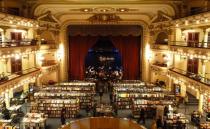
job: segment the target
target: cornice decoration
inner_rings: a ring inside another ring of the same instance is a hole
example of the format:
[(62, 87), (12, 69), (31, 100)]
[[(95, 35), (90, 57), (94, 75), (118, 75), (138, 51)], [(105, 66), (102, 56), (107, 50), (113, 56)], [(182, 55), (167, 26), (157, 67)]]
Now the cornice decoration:
[(158, 11), (157, 15), (154, 17), (153, 18), (151, 21), (150, 25), (149, 26), (150, 31), (164, 31), (162, 30), (167, 31), (171, 29), (169, 28), (173, 25), (171, 24), (172, 18), (161, 11)]
[(93, 36), (107, 36), (111, 35), (116, 36), (130, 36), (128, 35), (134, 36), (138, 36), (142, 35), (142, 27), (139, 25), (93, 25), (89, 26), (85, 25), (70, 25), (68, 29), (69, 31), (69, 35), (71, 36), (75, 36), (79, 35), (86, 36), (88, 35)]
[(204, 26), (208, 26), (210, 22), (210, 13), (208, 12), (204, 13), (203, 13), (187, 17), (178, 19), (173, 21), (173, 27), (178, 28), (188, 28), (192, 26), (195, 27)]
[(61, 22), (60, 24), (60, 21), (55, 17), (54, 17), (50, 11), (47, 12), (37, 17), (38, 22), (39, 20), (39, 25), (41, 29), (54, 30), (59, 30)]
[(138, 9), (134, 9), (124, 8), (119, 8), (105, 7), (99, 7), (97, 8), (88, 8), (74, 9), (69, 10), (72, 11), (77, 11), (89, 13), (120, 13), (127, 12), (138, 11)]
[(38, 28), (39, 26), (37, 21), (35, 20), (26, 18), (13, 15), (2, 13), (0, 11), (0, 24), (3, 26), (10, 26), (24, 28)]
[(172, 20), (172, 18), (161, 11), (158, 11), (157, 15), (154, 17), (153, 18), (151, 21), (151, 23), (157, 23), (161, 22), (170, 21)]
[(88, 19), (91, 23), (114, 23), (118, 22), (122, 20), (120, 17), (115, 14), (96, 14), (92, 16)]
[(193, 53), (188, 53), (176, 51), (170, 51), (170, 53), (182, 56), (185, 56), (191, 58), (197, 58), (205, 60), (210, 60), (210, 55), (201, 54)]

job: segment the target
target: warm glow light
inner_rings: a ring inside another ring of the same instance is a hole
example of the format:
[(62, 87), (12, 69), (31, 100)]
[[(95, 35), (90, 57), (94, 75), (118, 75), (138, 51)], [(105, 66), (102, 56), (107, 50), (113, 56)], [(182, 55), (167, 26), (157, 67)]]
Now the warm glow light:
[(148, 45), (147, 43), (145, 49), (146, 55), (145, 53), (146, 56), (146, 58), (149, 62), (152, 56), (152, 53), (150, 47), (149, 43)]
[(20, 59), (20, 55), (18, 54), (16, 54), (15, 57), (16, 60), (19, 60)]
[(188, 25), (188, 21), (186, 19), (185, 24), (186, 25)]
[(59, 49), (57, 51), (57, 60), (60, 61), (64, 58), (64, 48), (63, 44), (59, 44)]
[(199, 24), (201, 22), (198, 20), (197, 19), (196, 24)]
[(208, 22), (208, 19), (205, 19), (205, 22)]
[(179, 27), (179, 24), (176, 24), (176, 27)]

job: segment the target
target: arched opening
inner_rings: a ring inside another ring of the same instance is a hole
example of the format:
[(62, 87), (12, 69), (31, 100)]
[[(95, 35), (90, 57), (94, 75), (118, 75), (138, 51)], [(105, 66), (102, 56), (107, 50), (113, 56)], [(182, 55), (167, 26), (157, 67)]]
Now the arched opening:
[(157, 44), (161, 44), (166, 45), (168, 44), (168, 34), (165, 32), (160, 32), (157, 36), (155, 43)]
[(93, 46), (93, 47), (89, 49), (87, 55), (85, 59), (85, 76), (87, 80), (91, 79), (98, 80), (96, 79), (103, 80), (121, 80), (123, 75), (122, 72), (122, 63), (121, 56), (118, 49), (116, 48), (115, 47), (110, 39), (105, 37), (100, 37), (97, 41)]
[(105, 37), (109, 39), (116, 49), (118, 49), (122, 59), (123, 75), (123, 80), (137, 80), (141, 79), (141, 66), (142, 64), (141, 59), (141, 55), (142, 51), (141, 44), (142, 27), (141, 26), (133, 25), (79, 25), (71, 25), (68, 32), (69, 36), (68, 53), (68, 60), (69, 58), (68, 65), (68, 74), (69, 80), (81, 80), (85, 79), (85, 59), (88, 52), (90, 48), (92, 48), (97, 41), (102, 37)]
[(45, 32), (42, 32), (40, 36), (41, 40), (41, 44), (54, 44), (55, 42), (54, 34), (52, 32), (48, 31), (43, 31)]

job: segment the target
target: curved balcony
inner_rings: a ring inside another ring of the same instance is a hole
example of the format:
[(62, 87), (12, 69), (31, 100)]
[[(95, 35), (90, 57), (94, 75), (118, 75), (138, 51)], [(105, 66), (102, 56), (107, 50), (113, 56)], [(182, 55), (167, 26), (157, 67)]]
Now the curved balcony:
[(156, 50), (168, 50), (169, 49), (168, 44), (158, 44), (156, 43), (151, 45), (151, 49)]
[(91, 118), (86, 118), (78, 120), (73, 121), (69, 123), (68, 123), (60, 128), (58, 129), (146, 129), (145, 127), (140, 125), (134, 121), (125, 118), (121, 118), (105, 117), (89, 117)]
[(3, 90), (7, 89), (7, 86), (16, 84), (17, 83), (23, 79), (25, 78), (34, 76), (40, 73), (40, 69), (33, 67), (35, 68), (32, 68), (24, 70), (14, 73), (10, 73), (6, 75), (3, 75), (3, 78), (1, 74), (0, 83), (0, 87), (1, 87), (0, 91), (5, 91)]
[(206, 85), (210, 86), (210, 79), (208, 78), (202, 77), (201, 75), (192, 73), (190, 72), (185, 71), (181, 69), (175, 68), (170, 68), (169, 70), (176, 73), (180, 74), (186, 77), (201, 83)]
[(33, 46), (37, 45), (37, 40), (33, 39), (26, 39), (22, 40), (18, 40), (20, 41), (14, 40), (4, 42), (0, 42), (0, 48), (7, 48), (10, 47), (8, 48), (15, 47), (20, 47), (29, 46)]
[(185, 47), (198, 48), (210, 49), (210, 42), (204, 42), (190, 41), (185, 42), (187, 41), (171, 41), (170, 44), (170, 46), (172, 46)]
[(58, 47), (55, 41), (53, 40), (41, 40), (40, 50), (46, 50), (53, 49), (51, 50), (56, 49), (58, 48)]

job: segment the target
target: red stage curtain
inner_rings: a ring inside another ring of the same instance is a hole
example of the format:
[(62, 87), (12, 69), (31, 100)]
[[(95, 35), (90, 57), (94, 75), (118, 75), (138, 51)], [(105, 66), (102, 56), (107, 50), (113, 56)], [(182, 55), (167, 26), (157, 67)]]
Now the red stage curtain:
[(111, 38), (114, 45), (119, 51), (121, 55), (123, 68), (123, 79), (132, 80), (140, 79), (140, 62), (139, 64), (140, 56), (140, 41), (141, 43), (140, 37), (130, 36), (116, 36)]
[[(132, 80), (136, 79), (140, 79), (140, 62), (139, 64), (140, 56), (140, 41), (141, 43), (140, 37), (130, 36), (113, 36), (115, 37), (110, 37), (111, 40), (114, 45), (119, 51), (121, 55), (122, 59), (123, 69), (123, 79)], [(69, 59), (70, 63), (69, 70), (70, 79), (73, 80), (80, 80), (84, 79), (84, 74), (85, 58), (89, 49), (94, 45), (99, 37), (99, 36), (93, 37), (95, 36), (70, 36), (69, 40), (70, 44), (69, 55)]]
[(88, 49), (92, 47), (96, 42), (97, 41), (97, 37), (89, 36), (70, 36), (69, 39), (70, 44), (69, 45), (69, 59), (70, 63), (69, 70), (69, 75), (71, 80), (84, 80), (85, 58), (88, 52)]

